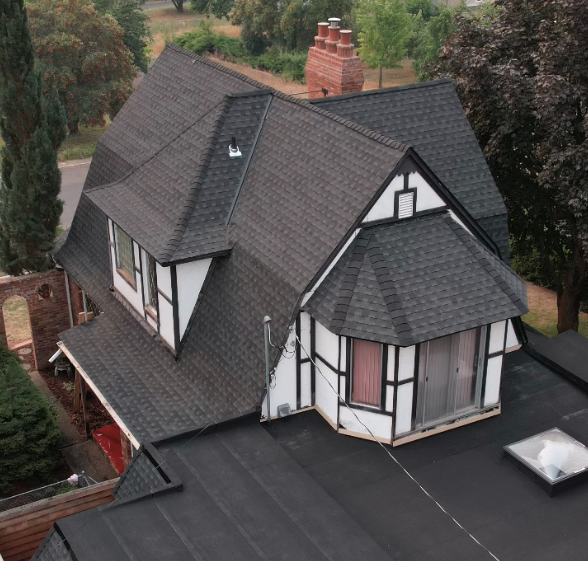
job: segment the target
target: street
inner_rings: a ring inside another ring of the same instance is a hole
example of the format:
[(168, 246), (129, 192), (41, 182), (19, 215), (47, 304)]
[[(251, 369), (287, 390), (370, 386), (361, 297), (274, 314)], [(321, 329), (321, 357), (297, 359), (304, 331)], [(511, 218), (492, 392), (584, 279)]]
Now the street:
[(71, 224), (81, 195), (83, 185), (87, 175), (91, 159), (87, 159), (64, 163), (59, 165), (62, 175), (62, 181), (60, 197), (64, 202), (64, 206), (61, 220), (61, 224), (64, 229), (68, 228)]

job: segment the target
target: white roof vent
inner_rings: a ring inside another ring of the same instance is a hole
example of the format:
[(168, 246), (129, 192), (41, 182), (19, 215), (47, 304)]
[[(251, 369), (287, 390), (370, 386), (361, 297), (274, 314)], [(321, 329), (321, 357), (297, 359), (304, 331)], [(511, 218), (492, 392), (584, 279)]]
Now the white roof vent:
[(231, 144), (229, 146), (229, 154), (230, 158), (238, 158), (242, 157), (242, 154), (236, 142), (236, 138), (233, 136), (231, 140)]

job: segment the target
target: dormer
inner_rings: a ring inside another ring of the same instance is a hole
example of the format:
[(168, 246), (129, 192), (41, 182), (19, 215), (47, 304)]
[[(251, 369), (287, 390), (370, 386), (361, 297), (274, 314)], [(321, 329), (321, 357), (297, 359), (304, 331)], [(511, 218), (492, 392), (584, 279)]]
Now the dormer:
[(112, 289), (119, 298), (134, 310), (175, 354), (179, 352), (211, 265), (212, 257), (175, 265), (163, 266), (149, 253), (134, 240), (119, 226), (109, 219), (109, 238), (111, 249), (112, 277)]

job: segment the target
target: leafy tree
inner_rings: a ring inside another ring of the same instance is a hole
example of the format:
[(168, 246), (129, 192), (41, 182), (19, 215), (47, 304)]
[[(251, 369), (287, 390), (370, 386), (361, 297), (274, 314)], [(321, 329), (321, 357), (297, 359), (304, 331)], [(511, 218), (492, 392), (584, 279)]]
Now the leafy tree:
[(46, 476), (60, 464), (59, 446), (61, 439), (61, 433), (56, 421), (55, 412), (46, 401), (27, 373), (20, 365), (17, 358), (4, 347), (0, 345), (0, 492), (9, 493), (14, 482), (35, 476)]
[(94, 0), (94, 4), (98, 13), (111, 15), (116, 21), (124, 32), (123, 41), (125, 45), (133, 55), (135, 66), (144, 72), (147, 72), (150, 60), (147, 51), (148, 45), (152, 39), (152, 35), (149, 26), (149, 18), (142, 8), (140, 0)]
[(55, 87), (66, 110), (70, 135), (77, 133), (79, 124), (90, 126), (103, 125), (105, 113), (113, 118), (132, 92), (132, 81), (137, 74), (133, 62), (133, 56), (123, 42), (124, 32), (111, 16), (98, 14), (91, 0), (38, 0), (29, 5), (33, 41), (38, 59), (47, 86)]
[(0, 112), (3, 117), (0, 121), (0, 133), (4, 142), (0, 154), (2, 160), (0, 196), (0, 267), (4, 272), (17, 275), (27, 271), (36, 271), (51, 267), (52, 262), (47, 254), (52, 248), (62, 209), (62, 203), (58, 198), (61, 180), (55, 153), (65, 137), (65, 115), (54, 91), (50, 90), (47, 98), (43, 99), (41, 75), (35, 68), (35, 58), (23, 0), (0, 0)]
[(427, 23), (430, 19), (438, 16), (440, 11), (444, 6), (443, 4), (437, 5), (432, 2), (432, 0), (406, 0), (406, 7), (408, 12), (413, 15), (421, 14), (423, 22)]
[(415, 16), (409, 13), (404, 0), (362, 0), (357, 10), (357, 21), (360, 26), (359, 41), (360, 45), (359, 50), (362, 60), (372, 68), (379, 68), (379, 88), (382, 88), (382, 68), (396, 68), (407, 53), (407, 46), (413, 35), (416, 22), (420, 15)]
[(207, 15), (211, 14), (220, 19), (225, 18), (229, 19), (229, 15), (234, 6), (234, 0), (190, 0), (190, 6), (193, 11), (200, 14), (205, 14)]
[(579, 304), (588, 287), (588, 45), (588, 0), (527, 0), (523, 2), (496, 0), (497, 12), (472, 18), (460, 16), (458, 31), (447, 40), (437, 67), (437, 74), (448, 74), (454, 77), (464, 106), (509, 210), (512, 249), (518, 261), (542, 257), (534, 262), (540, 276), (550, 278), (557, 291), (558, 311), (558, 332), (578, 328)]
[(314, 43), (314, 37), (317, 33), (317, 23), (336, 16), (342, 18), (344, 25), (351, 15), (354, 0), (315, 0), (308, 2), (301, 0), (236, 0), (231, 16), (232, 23), (241, 26), (241, 37), (249, 53), (256, 55), (260, 54), (268, 47), (280, 47), (289, 50), (305, 50)]
[(463, 12), (464, 7), (460, 6), (453, 8), (448, 8), (441, 4), (439, 7), (439, 13), (421, 26), (416, 35), (414, 48), (412, 49), (413, 63), (413, 67), (417, 75), (417, 80), (422, 81), (431, 79), (431, 66), (437, 62), (439, 52), (445, 43), (447, 37), (457, 30), (456, 15)]

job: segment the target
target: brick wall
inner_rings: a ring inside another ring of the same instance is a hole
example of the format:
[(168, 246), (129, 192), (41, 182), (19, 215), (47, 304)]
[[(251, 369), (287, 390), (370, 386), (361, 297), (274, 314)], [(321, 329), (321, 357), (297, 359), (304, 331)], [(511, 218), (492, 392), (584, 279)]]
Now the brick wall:
[(14, 296), (22, 296), (27, 302), (31, 326), (36, 368), (45, 368), (50, 366), (48, 360), (57, 350), (56, 344), (59, 340), (59, 333), (70, 328), (70, 323), (64, 274), (64, 270), (52, 269), (53, 270), (14, 277), (8, 277), (0, 279), (0, 337), (6, 344), (6, 335), (2, 307), (5, 301)]

